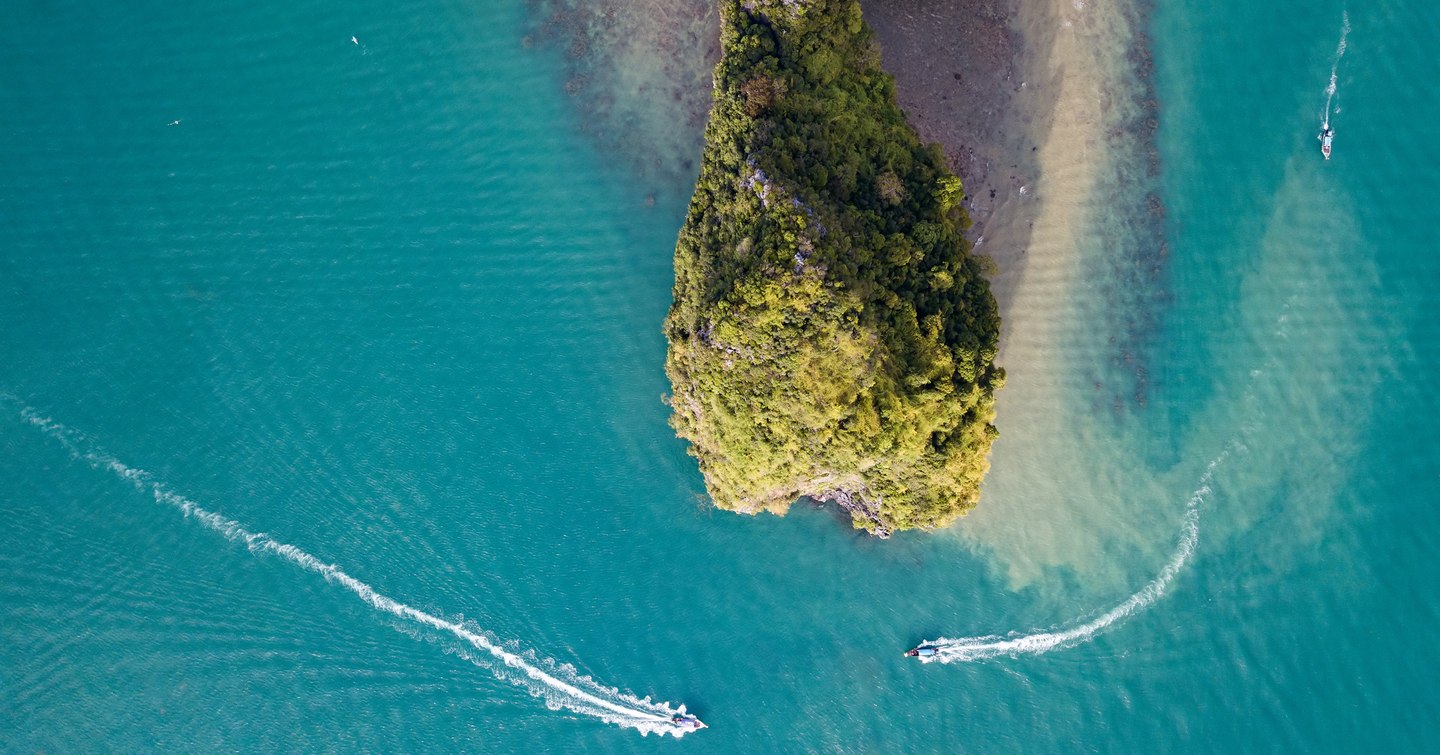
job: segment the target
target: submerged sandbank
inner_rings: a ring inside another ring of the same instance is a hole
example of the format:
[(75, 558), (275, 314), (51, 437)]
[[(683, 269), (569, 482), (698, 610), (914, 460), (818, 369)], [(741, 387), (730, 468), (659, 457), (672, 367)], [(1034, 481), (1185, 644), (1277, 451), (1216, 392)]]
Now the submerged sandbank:
[(531, 22), (524, 44), (553, 50), (565, 56), (567, 76), (562, 86), (576, 108), (582, 128), (612, 157), (632, 170), (637, 191), (652, 206), (658, 198), (673, 198), (682, 207), (690, 196), (698, 169), (711, 99), (712, 73), (720, 54), (718, 9), (706, 0), (527, 0)]

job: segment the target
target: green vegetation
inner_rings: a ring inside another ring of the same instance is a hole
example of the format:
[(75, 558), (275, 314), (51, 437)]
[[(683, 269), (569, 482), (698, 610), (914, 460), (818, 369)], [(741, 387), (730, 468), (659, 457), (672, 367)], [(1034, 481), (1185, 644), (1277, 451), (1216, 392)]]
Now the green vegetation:
[(1000, 318), (985, 275), (987, 261), (969, 254), (960, 180), (947, 171), (940, 147), (922, 145), (895, 102), (893, 79), (880, 68), (878, 50), (854, 0), (722, 0), (722, 58), (715, 72), (715, 95), (699, 181), (676, 248), (674, 303), (666, 322), (673, 427), (690, 443), (716, 505), (736, 511), (783, 513), (799, 495), (838, 501), (850, 511), (856, 527), (883, 535), (898, 529), (944, 527), (976, 503), (995, 430), (993, 393), (1003, 382), (1003, 371), (994, 366)]

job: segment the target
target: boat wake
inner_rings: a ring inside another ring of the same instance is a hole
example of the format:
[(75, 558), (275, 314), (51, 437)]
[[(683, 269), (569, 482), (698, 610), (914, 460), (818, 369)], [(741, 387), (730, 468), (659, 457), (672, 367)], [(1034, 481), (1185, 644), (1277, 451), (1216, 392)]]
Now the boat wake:
[(1342, 11), (1342, 26), (1340, 39), (1335, 54), (1333, 58), (1329, 81), (1325, 91), (1327, 96), (1324, 113), (1323, 128), (1329, 129), (1332, 102), (1337, 91), (1338, 73), (1338, 67), (1341, 59), (1346, 51), (1348, 35), (1351, 29), (1348, 17), (1348, 11)]
[(0, 401), (17, 405), (22, 420), (63, 445), (74, 457), (99, 470), (108, 471), (163, 504), (230, 541), (244, 544), (251, 553), (274, 555), (347, 590), (373, 608), (421, 627), (448, 633), (480, 653), (463, 650), (459, 655), (477, 666), (490, 670), (497, 678), (521, 685), (555, 710), (565, 709), (648, 734), (681, 736), (695, 729), (682, 704), (676, 707), (618, 691), (577, 673), (572, 667), (546, 659), (536, 659), (534, 653), (507, 647), (487, 632), (467, 622), (452, 621), (392, 599), (340, 569), (299, 548), (250, 529), (175, 492), (143, 470), (124, 464), (79, 432), (42, 415), (14, 398), (0, 394)]
[(1199, 538), (1200, 507), (1211, 493), (1211, 481), (1215, 472), (1239, 446), (1237, 442), (1211, 461), (1187, 503), (1181, 535), (1176, 549), (1158, 576), (1127, 599), (1091, 620), (1065, 628), (1023, 634), (1013, 632), (1005, 636), (991, 635), (949, 639), (925, 640), (919, 647), (935, 647), (935, 654), (916, 656), (923, 662), (964, 662), (982, 660), (1003, 656), (1037, 655), (1082, 643), (1119, 621), (1152, 604), (1164, 595), (1170, 583), (1191, 557)]

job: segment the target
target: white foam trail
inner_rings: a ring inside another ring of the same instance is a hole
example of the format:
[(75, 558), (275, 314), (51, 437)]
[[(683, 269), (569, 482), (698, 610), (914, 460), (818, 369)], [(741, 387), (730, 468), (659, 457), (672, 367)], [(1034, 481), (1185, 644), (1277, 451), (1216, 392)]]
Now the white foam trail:
[(937, 647), (938, 651), (934, 656), (919, 658), (924, 662), (976, 661), (1000, 656), (1039, 655), (1054, 649), (1072, 646), (1088, 640), (1104, 629), (1150, 605), (1164, 595), (1170, 583), (1192, 555), (1199, 538), (1200, 507), (1211, 491), (1210, 484), (1215, 471), (1229, 456), (1231, 449), (1227, 449), (1210, 462), (1197, 487), (1187, 502), (1181, 536), (1176, 549), (1158, 576), (1130, 597), (1094, 619), (1070, 628), (1026, 634), (1012, 633), (1004, 637), (993, 635), (948, 639), (928, 640), (920, 644)]
[(1346, 50), (1347, 44), (1347, 38), (1351, 28), (1348, 18), (1348, 11), (1342, 11), (1342, 27), (1340, 39), (1332, 62), (1329, 83), (1326, 89), (1327, 99), (1325, 107), (1324, 127), (1328, 128), (1331, 114), (1331, 104), (1337, 90), (1338, 74), (1338, 65)]
[(371, 607), (421, 626), (446, 632), (521, 674), (515, 678), (484, 662), (484, 657), (462, 652), (462, 657), (495, 673), (498, 678), (519, 683), (536, 696), (544, 698), (551, 709), (564, 708), (642, 732), (680, 737), (692, 730), (672, 723), (672, 715), (685, 712), (685, 705), (676, 707), (627, 694), (572, 673), (550, 661), (533, 661), (521, 653), (508, 650), (480, 629), (452, 621), (415, 608), (384, 595), (340, 569), (292, 545), (281, 542), (262, 532), (255, 532), (172, 491), (146, 471), (126, 465), (91, 442), (84, 435), (42, 415), (17, 400), (0, 393), (0, 399), (19, 405), (21, 418), (67, 448), (77, 458), (97, 469), (111, 472), (161, 503), (173, 508), (230, 541), (244, 544), (251, 552), (273, 554), (352, 592)]

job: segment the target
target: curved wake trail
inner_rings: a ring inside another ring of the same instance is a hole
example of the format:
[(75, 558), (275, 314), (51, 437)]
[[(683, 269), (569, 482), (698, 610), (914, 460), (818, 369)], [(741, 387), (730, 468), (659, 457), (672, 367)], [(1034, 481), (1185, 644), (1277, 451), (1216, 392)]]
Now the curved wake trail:
[(167, 488), (146, 471), (126, 465), (77, 432), (6, 396), (0, 398), (20, 405), (20, 417), (59, 443), (93, 468), (111, 472), (160, 503), (169, 506), (230, 541), (244, 544), (251, 552), (273, 554), (346, 589), (373, 608), (421, 626), (446, 632), (519, 673), (515, 678), (483, 662), (483, 657), (463, 652), (465, 658), (494, 672), (497, 678), (518, 683), (534, 695), (544, 698), (551, 709), (563, 708), (642, 732), (681, 737), (692, 729), (672, 723), (672, 717), (686, 708), (639, 698), (599, 684), (550, 661), (536, 661), (519, 652), (508, 650), (481, 630), (437, 616), (388, 597), (342, 570), (295, 546), (274, 539), (266, 533), (254, 531)]
[(1228, 457), (1231, 451), (1227, 449), (1210, 462), (1197, 487), (1187, 503), (1181, 537), (1176, 549), (1158, 576), (1124, 601), (1090, 621), (1064, 629), (1026, 634), (1012, 633), (1003, 637), (995, 635), (977, 636), (954, 639), (945, 638), (924, 641), (920, 645), (936, 647), (938, 652), (933, 656), (919, 658), (924, 663), (984, 660), (1000, 656), (1039, 655), (1054, 649), (1072, 646), (1088, 640), (1106, 628), (1152, 604), (1164, 595), (1170, 583), (1190, 558), (1198, 542), (1200, 507), (1211, 492), (1210, 484), (1216, 470)]
[(1347, 44), (1346, 40), (1351, 29), (1348, 17), (1348, 11), (1342, 11), (1342, 27), (1340, 39), (1332, 63), (1332, 68), (1326, 92), (1327, 97), (1324, 114), (1324, 126), (1328, 128), (1331, 114), (1331, 105), (1337, 90), (1338, 74), (1338, 66), (1346, 50)]

